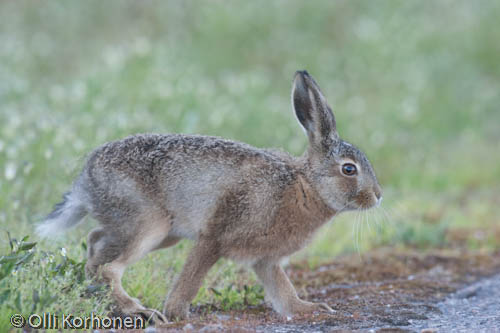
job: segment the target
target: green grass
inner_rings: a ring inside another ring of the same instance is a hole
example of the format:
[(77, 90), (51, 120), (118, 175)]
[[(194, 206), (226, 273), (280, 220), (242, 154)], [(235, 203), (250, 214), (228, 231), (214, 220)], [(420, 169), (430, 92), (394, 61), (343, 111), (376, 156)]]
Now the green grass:
[[(7, 230), (17, 239), (29, 234), (34, 241), (33, 224), (45, 215), (65, 191), (81, 167), (85, 154), (104, 142), (139, 132), (178, 132), (217, 135), (263, 147), (281, 147), (298, 156), (308, 144), (291, 111), (289, 93), (294, 70), (307, 68), (320, 84), (333, 107), (341, 136), (362, 148), (370, 158), (385, 192), (383, 209), (366, 215), (347, 214), (326, 225), (310, 245), (291, 260), (308, 259), (313, 265), (343, 253), (362, 252), (379, 245), (444, 246), (447, 227), (491, 227), (499, 222), (500, 174), (500, 60), (499, 4), (495, 2), (342, 1), (277, 1), (187, 2), (123, 1), (47, 2), (5, 1), (0, 4), (0, 229)], [(175, 248), (154, 253), (128, 270), (123, 280), (127, 290), (148, 305), (159, 309), (175, 273), (180, 269), (190, 244), (184, 241)], [(231, 262), (221, 262), (212, 270), (194, 303), (212, 302), (226, 308), (241, 305), (246, 286), (255, 286), (255, 278)], [(34, 260), (43, 260), (42, 251), (57, 253), (63, 246), (71, 258), (83, 263), (84, 252), (80, 245), (94, 220), (59, 239), (37, 243)], [(15, 288), (28, 304), (34, 287), (33, 274), (42, 274), (33, 261), (0, 282), (0, 291)], [(42, 287), (59, 296), (49, 309), (63, 308), (72, 311), (104, 310), (99, 299), (64, 295), (55, 282)], [(11, 312), (17, 296), (12, 295), (0, 304), (0, 329), (11, 327), (3, 316)], [(10, 253), (6, 235), (0, 243), (0, 254)], [(26, 304), (21, 310), (26, 313), (33, 310)], [(66, 275), (64, 284), (75, 282)]]

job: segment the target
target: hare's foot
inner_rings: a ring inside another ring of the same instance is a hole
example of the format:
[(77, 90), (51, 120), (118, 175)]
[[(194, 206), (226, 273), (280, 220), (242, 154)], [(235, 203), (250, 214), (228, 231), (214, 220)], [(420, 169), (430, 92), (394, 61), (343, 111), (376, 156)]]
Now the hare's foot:
[(148, 322), (153, 323), (151, 324), (158, 323), (168, 323), (168, 321), (166, 317), (159, 311), (155, 309), (147, 308), (145, 308), (141, 306), (141, 307), (131, 312), (128, 312), (133, 316), (139, 316), (143, 318)]
[(130, 297), (123, 288), (121, 284), (121, 278), (124, 268), (120, 262), (112, 262), (102, 267), (102, 276), (104, 280), (108, 282), (112, 289), (112, 296), (116, 305), (116, 311), (122, 316), (128, 316), (135, 317), (140, 316), (150, 323), (159, 322), (167, 323), (167, 320), (158, 310), (146, 308), (135, 298)]
[(183, 320), (187, 318), (189, 314), (189, 304), (183, 304), (167, 303), (164, 308), (163, 312), (168, 319), (174, 321), (178, 321)]
[(131, 302), (131, 299), (125, 302), (117, 302), (113, 314), (114, 316), (118, 316), (123, 318), (128, 317), (136, 318), (139, 317), (145, 320), (145, 322), (152, 324), (159, 323), (168, 323), (167, 318), (159, 311), (155, 309), (147, 308), (143, 306), (137, 302)]
[(257, 275), (263, 284), (268, 298), (276, 311), (283, 315), (290, 315), (319, 312), (335, 313), (326, 303), (315, 303), (304, 301), (298, 298), (297, 294), (293, 286), (278, 262), (264, 259), (263, 260), (256, 262), (253, 267)]
[(327, 313), (334, 313), (335, 311), (325, 303), (317, 303), (309, 302), (298, 299), (290, 305), (290, 312), (293, 314), (302, 314), (322, 312)]

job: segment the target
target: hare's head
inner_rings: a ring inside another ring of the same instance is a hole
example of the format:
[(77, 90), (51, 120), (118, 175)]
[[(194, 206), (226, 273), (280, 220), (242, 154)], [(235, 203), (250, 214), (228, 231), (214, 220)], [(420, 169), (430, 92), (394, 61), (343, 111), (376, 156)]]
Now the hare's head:
[(305, 71), (298, 71), (295, 76), (292, 91), (292, 103), (296, 116), (307, 134), (310, 144), (308, 151), (308, 168), (307, 172), (313, 185), (326, 204), (337, 211), (347, 210), (368, 209), (380, 203), (382, 198), (382, 192), (372, 167), (364, 153), (351, 144), (341, 139), (338, 134), (334, 115), (319, 87), (311, 76)]

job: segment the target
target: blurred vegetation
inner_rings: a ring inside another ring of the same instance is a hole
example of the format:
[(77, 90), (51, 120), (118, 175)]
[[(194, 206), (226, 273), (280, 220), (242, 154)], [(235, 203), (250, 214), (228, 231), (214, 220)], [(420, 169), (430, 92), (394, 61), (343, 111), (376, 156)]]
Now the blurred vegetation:
[[(70, 2), (61, 0), (42, 3), (34, 1), (1, 1), (0, 11), (0, 227), (19, 239), (32, 233), (34, 223), (50, 211), (81, 168), (86, 153), (104, 142), (139, 132), (177, 132), (216, 135), (264, 147), (281, 147), (298, 156), (308, 144), (291, 111), (289, 93), (294, 70), (307, 69), (316, 78), (333, 107), (341, 136), (362, 148), (370, 158), (385, 192), (383, 207), (373, 212), (345, 214), (323, 228), (311, 245), (291, 260), (306, 258), (313, 266), (341, 253), (369, 250), (372, 246), (448, 246), (447, 232), (454, 228), (498, 228), (500, 209), (500, 33), (500, 2), (491, 1), (224, 1), (92, 1)], [(126, 289), (149, 306), (160, 308), (172, 277), (180, 268), (190, 244), (182, 241), (176, 248), (151, 254), (128, 270), (124, 278)], [(239, 274), (240, 268), (233, 263), (221, 262), (212, 270), (195, 302), (213, 302), (225, 308), (243, 301), (254, 282), (253, 274)], [(80, 245), (94, 221), (90, 221), (59, 240), (39, 241), (38, 250), (57, 252), (64, 247), (70, 257), (84, 260), (84, 251)], [(0, 286), (21, 289), (36, 266), (15, 266)], [(500, 245), (486, 233), (471, 243), (476, 248), (496, 248)], [(83, 300), (61, 297), (56, 301), (75, 312)], [(0, 313), (10, 313), (14, 295), (1, 297)], [(10, 254), (9, 242), (1, 240), (0, 254)], [(56, 282), (46, 286), (59, 295)], [(43, 260), (39, 252), (30, 260)], [(260, 290), (251, 299), (260, 299)], [(0, 325), (9, 325), (2, 317)]]

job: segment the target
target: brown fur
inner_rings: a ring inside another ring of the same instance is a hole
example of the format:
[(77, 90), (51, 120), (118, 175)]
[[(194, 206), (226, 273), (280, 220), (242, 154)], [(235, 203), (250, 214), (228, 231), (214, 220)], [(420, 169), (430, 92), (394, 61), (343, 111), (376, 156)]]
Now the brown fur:
[[(125, 268), (151, 251), (171, 246), (183, 238), (192, 239), (195, 244), (165, 303), (164, 314), (170, 318), (186, 318), (191, 301), (202, 283), (204, 276), (216, 261), (222, 257), (250, 263), (264, 286), (268, 297), (277, 311), (286, 315), (321, 310), (332, 311), (326, 304), (316, 304), (300, 300), (280, 265), (280, 261), (303, 247), (319, 227), (340, 212), (351, 209), (366, 209), (378, 203), (381, 197), (381, 191), (371, 166), (363, 153), (353, 146), (340, 139), (336, 130), (335, 119), (318, 86), (306, 72), (297, 72), (293, 88), (293, 105), (297, 118), (308, 134), (311, 146), (302, 157), (295, 158), (282, 151), (258, 149), (245, 144), (214, 137), (201, 136), (144, 134), (105, 144), (91, 153), (83, 170), (64, 202), (58, 205), (39, 229), (40, 233), (65, 229), (77, 223), (87, 213), (99, 221), (101, 225), (89, 234), (87, 274), (92, 277), (101, 276), (113, 289), (113, 296), (121, 312), (132, 314), (153, 315), (162, 320), (167, 320), (158, 311), (145, 308), (127, 294), (121, 286), (121, 277)], [(342, 163), (356, 163), (359, 169), (355, 176), (342, 175)]]

